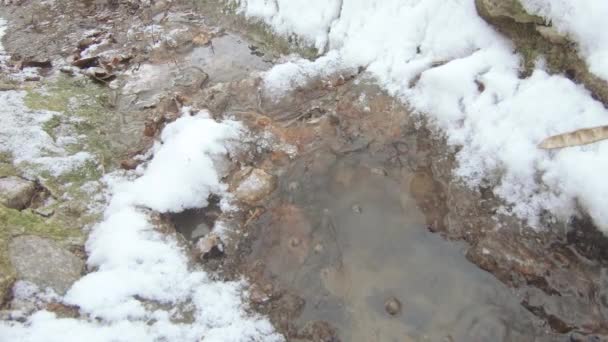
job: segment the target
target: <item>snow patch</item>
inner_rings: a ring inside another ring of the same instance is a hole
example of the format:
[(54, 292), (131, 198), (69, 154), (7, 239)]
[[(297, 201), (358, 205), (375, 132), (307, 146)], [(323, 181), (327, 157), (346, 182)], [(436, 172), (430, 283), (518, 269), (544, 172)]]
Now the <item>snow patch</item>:
[(141, 177), (133, 179), (111, 175), (107, 179), (112, 196), (104, 214), (104, 220), (94, 227), (87, 242), (88, 266), (92, 271), (75, 283), (63, 299), (64, 303), (77, 306), (89, 320), (59, 318), (45, 310), (35, 313), (24, 324), (16, 322), (0, 322), (0, 340), (13, 341), (199, 341), (284, 341), (266, 319), (246, 312), (242, 297), (245, 281), (221, 282), (210, 279), (208, 274), (192, 265), (175, 236), (160, 232), (148, 208), (164, 212), (206, 206), (209, 193), (223, 194), (225, 188), (214, 168), (214, 163), (219, 162), (227, 152), (226, 144), (240, 136), (242, 128), (239, 123), (232, 121), (216, 122), (205, 112), (192, 116), (185, 116), (166, 126), (156, 147), (153, 159), (146, 167)]
[(608, 81), (608, 36), (604, 30), (606, 17), (608, 19), (608, 2), (600, 0), (570, 1), (566, 0), (522, 0), (525, 9), (530, 13), (546, 18), (549, 23), (561, 33), (578, 43), (581, 55), (585, 58), (591, 72)]
[[(608, 215), (600, 209), (608, 206), (608, 183), (601, 181), (608, 170), (608, 142), (554, 151), (539, 150), (536, 146), (541, 140), (551, 135), (607, 123), (608, 111), (583, 88), (558, 75), (547, 75), (540, 63), (531, 77), (519, 80), (520, 56), (513, 53), (514, 46), (478, 16), (473, 0), (342, 0), (340, 16), (330, 19), (324, 17), (328, 4), (315, 6), (308, 1), (293, 0), (279, 6), (277, 1), (240, 0), (240, 10), (247, 16), (263, 20), (281, 34), (285, 34), (286, 28), (303, 37), (311, 37), (324, 33), (301, 24), (310, 16), (290, 16), (291, 10), (307, 5), (316, 18), (325, 18), (319, 26), (329, 28), (319, 41), (329, 41), (329, 52), (315, 61), (291, 59), (266, 73), (264, 83), (266, 89), (277, 96), (284, 94), (287, 87), (300, 86), (312, 77), (326, 75), (344, 68), (364, 67), (387, 91), (408, 103), (446, 137), (448, 144), (462, 147), (457, 156), (459, 163), (455, 173), (472, 187), (483, 183), (498, 184), (493, 191), (511, 206), (503, 209), (529, 221), (532, 226), (539, 226), (539, 213), (546, 209), (559, 217), (565, 218), (575, 213), (576, 204), (581, 204), (603, 231), (608, 232)], [(568, 32), (580, 43), (588, 57), (592, 71), (601, 76), (608, 74), (606, 51), (608, 39), (601, 29), (603, 20), (608, 13), (608, 6), (600, 1), (569, 2), (565, 1), (526, 0), (526, 7), (536, 13), (550, 18), (558, 29)]]
[(81, 167), (86, 163), (94, 160), (94, 156), (87, 152), (78, 152), (71, 155), (43, 129), (43, 124), (61, 113), (43, 110), (31, 110), (23, 103), (27, 92), (21, 91), (2, 91), (0, 95), (0, 152), (8, 153), (12, 156), (14, 165), (27, 164), (37, 167), (39, 171), (33, 171), (30, 167), (26, 167), (32, 174), (27, 176), (35, 177), (40, 170), (46, 170), (53, 176), (57, 176)]

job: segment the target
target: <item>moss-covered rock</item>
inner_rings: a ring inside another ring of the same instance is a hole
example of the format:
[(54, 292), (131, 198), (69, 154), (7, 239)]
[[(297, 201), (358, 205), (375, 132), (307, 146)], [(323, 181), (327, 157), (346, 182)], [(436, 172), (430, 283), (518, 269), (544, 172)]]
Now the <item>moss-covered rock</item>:
[(20, 211), (0, 206), (0, 307), (8, 296), (12, 284), (15, 280), (15, 271), (9, 260), (8, 247), (10, 240), (14, 237), (22, 235), (32, 235), (52, 239), (62, 245), (77, 244), (83, 243), (84, 239), (83, 233), (78, 227), (72, 226), (55, 218), (51, 219), (46, 219), (28, 210)]
[(531, 74), (539, 57), (544, 57), (549, 71), (555, 73), (560, 73), (576, 82), (583, 84), (593, 95), (597, 99), (608, 105), (608, 83), (591, 73), (585, 61), (579, 56), (576, 45), (565, 36), (561, 35), (542, 18), (527, 13), (519, 0), (475, 0), (476, 7), (480, 16), (500, 32), (511, 39), (522, 56), (522, 76), (526, 77)]

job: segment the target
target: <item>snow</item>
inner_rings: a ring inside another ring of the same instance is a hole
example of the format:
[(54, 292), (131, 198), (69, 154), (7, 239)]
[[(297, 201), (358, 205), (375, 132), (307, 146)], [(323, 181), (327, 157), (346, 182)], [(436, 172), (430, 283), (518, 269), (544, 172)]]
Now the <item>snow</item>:
[(578, 43), (579, 51), (586, 60), (591, 72), (608, 81), (608, 36), (604, 31), (605, 21), (608, 16), (608, 2), (601, 0), (585, 0), (579, 1), (557, 0), (521, 0), (524, 7), (528, 12), (545, 18), (551, 25), (574, 41)]
[[(168, 212), (208, 205), (206, 199), (210, 193), (221, 194), (226, 190), (214, 168), (227, 152), (227, 145), (242, 134), (242, 127), (235, 121), (216, 122), (205, 111), (193, 116), (186, 115), (166, 126), (155, 149), (153, 158), (146, 167), (142, 176), (131, 180), (114, 174), (106, 177), (112, 197), (104, 213), (104, 220), (94, 227), (87, 242), (88, 266), (92, 271), (76, 282), (62, 300), (66, 304), (77, 306), (89, 320), (59, 318), (47, 311), (40, 311), (29, 317), (24, 324), (16, 322), (0, 322), (0, 341), (158, 341), (228, 341), (283, 341), (266, 318), (247, 313), (242, 299), (245, 281), (225, 282), (212, 280), (208, 274), (192, 265), (175, 236), (160, 231), (149, 209)], [(192, 317), (189, 323), (185, 317), (189, 312)]]
[[(496, 185), (493, 191), (509, 205), (501, 211), (511, 212), (539, 228), (539, 216), (545, 209), (564, 219), (575, 213), (578, 205), (588, 212), (601, 229), (608, 233), (608, 214), (602, 211), (608, 204), (608, 183), (603, 180), (608, 168), (608, 142), (553, 151), (539, 150), (536, 145), (544, 138), (556, 134), (607, 123), (608, 111), (583, 88), (560, 75), (547, 75), (539, 61), (532, 77), (519, 79), (520, 56), (514, 53), (514, 46), (478, 16), (473, 0), (327, 0), (321, 5), (302, 0), (284, 1), (239, 0), (239, 9), (244, 15), (267, 23), (280, 34), (297, 34), (311, 43), (328, 41), (328, 51), (316, 61), (290, 59), (266, 73), (264, 84), (266, 92), (280, 96), (290, 87), (301, 85), (314, 77), (323, 76), (344, 68), (365, 67), (367, 72), (391, 94), (400, 98), (427, 120), (436, 131), (445, 136), (449, 145), (461, 147), (457, 155), (458, 165), (454, 173), (472, 187), (482, 184)], [(608, 5), (598, 0), (576, 1), (525, 0), (526, 8), (552, 20), (557, 29), (570, 35), (578, 42), (594, 73), (603, 77), (608, 74), (607, 39), (601, 29)], [(339, 4), (341, 8), (339, 16), (325, 14)], [(308, 6), (305, 12), (313, 15), (291, 15), (303, 6)], [(317, 28), (307, 26), (311, 16), (317, 21)], [(479, 90), (479, 83), (483, 84), (484, 91)]]
[(246, 1), (237, 1), (239, 4), (239, 12), (262, 19), (270, 23), (280, 34), (287, 35), (294, 33), (298, 34), (308, 42), (312, 43), (318, 50), (324, 50), (327, 43), (327, 32), (331, 24), (339, 15), (341, 8), (341, 1), (331, 0), (315, 0), (303, 1), (281, 0), (250, 0)]
[(34, 166), (37, 171), (30, 167), (26, 168), (33, 174), (27, 176), (33, 177), (40, 171), (48, 171), (50, 175), (55, 177), (83, 166), (90, 161), (94, 161), (94, 156), (87, 152), (68, 153), (61, 144), (54, 140), (43, 128), (44, 123), (61, 113), (43, 110), (31, 110), (24, 104), (25, 91), (11, 91), (0, 92), (0, 152), (9, 153), (13, 158), (13, 163), (17, 165), (24, 164)]

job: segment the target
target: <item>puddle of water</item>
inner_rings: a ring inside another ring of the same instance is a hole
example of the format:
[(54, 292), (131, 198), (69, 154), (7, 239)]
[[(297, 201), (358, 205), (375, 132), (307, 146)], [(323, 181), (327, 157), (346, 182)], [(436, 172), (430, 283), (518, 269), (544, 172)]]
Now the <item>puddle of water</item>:
[[(434, 188), (419, 185), (421, 181), (428, 183), (428, 177), (403, 171), (385, 176), (375, 168), (379, 166), (373, 157), (365, 154), (353, 155), (338, 158), (329, 153), (319, 153), (313, 157), (298, 161), (283, 180), (279, 190), (282, 204), (260, 221), (262, 228), (259, 240), (254, 244), (252, 258), (264, 260), (271, 275), (287, 286), (292, 288), (307, 301), (301, 320), (326, 320), (337, 328), (342, 341), (407, 341), (412, 340), (453, 341), (534, 341), (533, 316), (521, 306), (512, 292), (501, 283), (466, 260), (459, 245), (444, 240), (426, 229), (428, 218), (419, 208), (423, 204), (421, 190)], [(385, 300), (396, 297), (402, 304), (402, 312), (395, 317), (385, 312)]]
[(259, 71), (268, 69), (271, 65), (258, 56), (254, 55), (246, 43), (237, 36), (232, 34), (227, 34), (213, 39), (212, 45), (195, 48), (189, 57), (189, 61), (192, 65), (201, 67), (209, 76), (209, 82), (214, 83), (227, 82), (240, 79), (254, 71)]
[(185, 87), (195, 91), (204, 85), (240, 80), (247, 77), (254, 71), (262, 71), (268, 69), (271, 65), (258, 56), (253, 54), (246, 43), (236, 35), (228, 33), (214, 39), (210, 45), (194, 48), (188, 53), (172, 56), (170, 51), (164, 51), (167, 56), (160, 58), (161, 62), (136, 65), (126, 72), (128, 80), (122, 90), (116, 104), (119, 109), (124, 111), (136, 109), (153, 108), (164, 98), (181, 87)]
[(208, 201), (209, 203), (207, 207), (203, 208), (189, 209), (182, 212), (171, 215), (171, 221), (175, 226), (177, 231), (183, 235), (188, 241), (196, 242), (199, 238), (203, 237), (211, 231), (217, 218), (221, 215), (221, 210), (219, 206), (219, 197), (211, 195)]

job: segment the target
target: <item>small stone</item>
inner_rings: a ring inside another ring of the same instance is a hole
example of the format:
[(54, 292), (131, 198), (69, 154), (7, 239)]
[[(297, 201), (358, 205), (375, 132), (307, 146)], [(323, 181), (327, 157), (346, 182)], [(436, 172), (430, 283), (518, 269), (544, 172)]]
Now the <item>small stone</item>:
[(31, 76), (26, 76), (24, 80), (26, 81), (33, 82), (40, 81), (41, 77), (38, 75), (29, 75)]
[(98, 65), (98, 59), (97, 55), (92, 57), (87, 57), (74, 60), (71, 64), (76, 67), (83, 69), (91, 67)]
[(395, 297), (391, 297), (385, 301), (385, 310), (389, 315), (394, 316), (398, 315), (401, 311), (401, 302), (397, 299)]
[(257, 202), (270, 194), (276, 188), (276, 181), (274, 176), (267, 173), (263, 170), (259, 169), (253, 169), (240, 183), (235, 191), (236, 198), (241, 201), (251, 205)]
[(60, 69), (61, 72), (66, 74), (69, 75), (74, 75), (75, 73), (75, 71), (73, 67), (67, 66), (62, 66)]
[(51, 217), (55, 213), (53, 209), (51, 208), (38, 208), (33, 210), (34, 212), (35, 213), (41, 216), (46, 218)]
[(21, 68), (30, 67), (46, 68), (50, 68), (52, 65), (51, 61), (49, 59), (45, 59), (27, 58), (28, 59), (24, 59), (21, 63)]
[(386, 170), (382, 168), (371, 168), (370, 171), (372, 174), (380, 176), (387, 176), (387, 174), (388, 174)]
[(257, 285), (252, 285), (249, 292), (249, 297), (252, 303), (257, 304), (262, 304), (267, 302), (271, 299), (270, 298), (263, 288)]
[(300, 246), (302, 241), (301, 240), (301, 239), (295, 237), (291, 239), (290, 240), (290, 246), (293, 248)]
[(120, 165), (122, 169), (127, 170), (132, 170), (136, 168), (141, 163), (135, 159), (129, 158), (121, 161)]
[(18, 236), (11, 241), (9, 247), (9, 254), (10, 260), (16, 270), (18, 279), (31, 282), (41, 288), (51, 287), (58, 295), (64, 295), (74, 282), (79, 279), (84, 269), (84, 261), (62, 247), (55, 241), (35, 236)]
[(78, 47), (80, 50), (84, 50), (88, 48), (88, 47), (92, 45), (96, 42), (95, 38), (91, 37), (88, 37), (83, 39), (78, 42)]
[(36, 188), (34, 183), (15, 176), (9, 176), (11, 177), (0, 178), (0, 204), (1, 204), (9, 208), (20, 210), (25, 208), (30, 205), (31, 200), (35, 193)]
[(222, 242), (220, 238), (217, 234), (213, 233), (209, 233), (204, 237), (198, 240), (194, 247), (194, 252), (201, 260), (216, 257), (223, 255), (223, 250), (224, 250)]
[(114, 78), (116, 76), (104, 68), (100, 67), (91, 67), (86, 70), (86, 75), (96, 80), (103, 81), (109, 81), (109, 80)]
[(358, 214), (362, 213), (362, 210), (360, 206), (356, 204), (352, 206), (352, 210), (353, 212)]
[(319, 243), (315, 245), (314, 248), (315, 253), (319, 254), (323, 252), (324, 248), (322, 244)]

